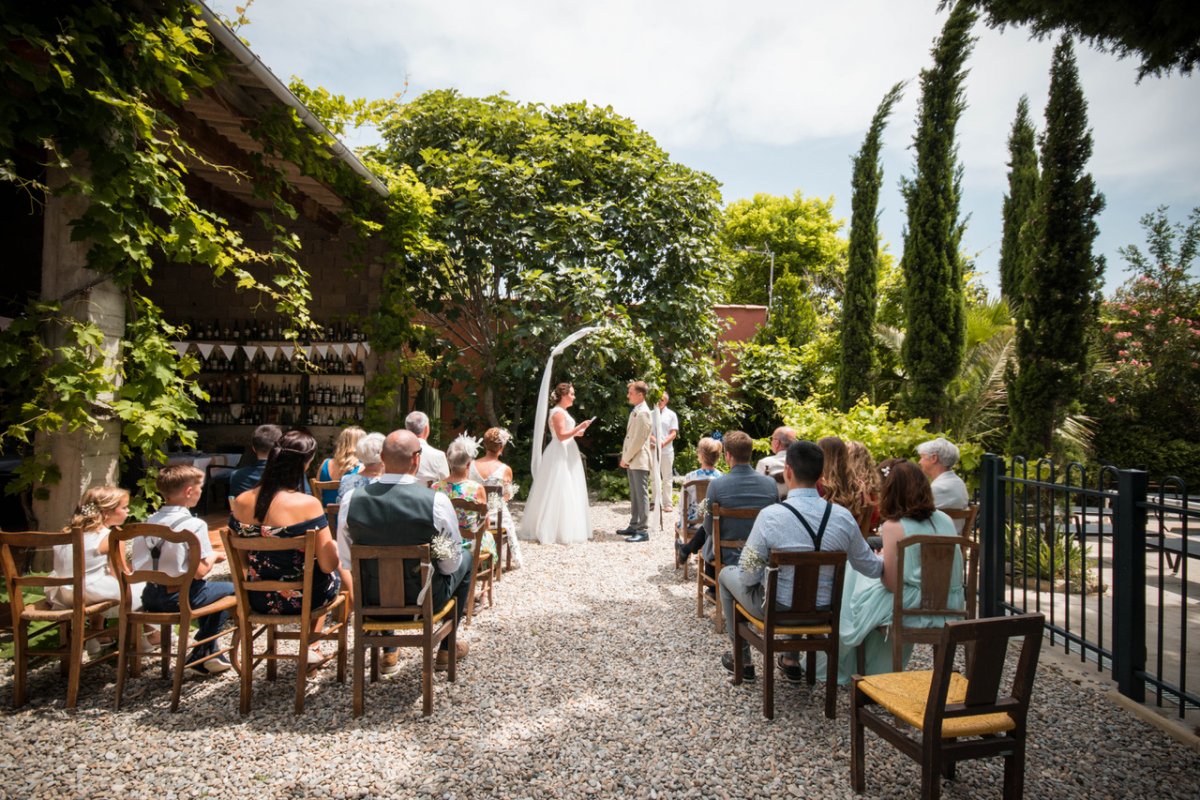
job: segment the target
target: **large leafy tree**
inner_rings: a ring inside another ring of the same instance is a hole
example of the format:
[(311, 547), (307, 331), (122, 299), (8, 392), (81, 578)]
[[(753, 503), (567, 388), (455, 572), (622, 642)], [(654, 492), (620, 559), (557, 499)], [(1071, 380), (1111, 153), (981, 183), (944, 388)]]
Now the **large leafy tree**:
[(1098, 281), (1103, 272), (1103, 259), (1093, 256), (1092, 246), (1098, 231), (1095, 219), (1105, 204), (1086, 168), (1093, 146), (1087, 123), (1087, 109), (1070, 40), (1064, 36), (1054, 51), (1044, 133), (1041, 142), (1042, 173), (1031, 235), (1031, 257), (1017, 308), (1016, 354), (1019, 368), (1009, 389), (1012, 424), (1010, 451), (1031, 456), (1052, 452), (1054, 432), (1079, 396), (1088, 360), (1088, 333), (1096, 317)]
[(966, 105), (964, 97), (965, 64), (975, 40), (969, 35), (976, 16), (965, 3), (954, 6), (933, 49), (934, 65), (922, 71), (919, 119), (914, 139), (916, 176), (902, 185), (907, 204), (907, 221), (901, 266), (904, 276), (904, 301), (907, 327), (902, 353), (907, 380), (907, 407), (912, 414), (928, 417), (938, 426), (941, 422), (945, 386), (958, 373), (965, 342), (964, 326), (963, 261), (959, 249), (963, 228), (958, 212), (961, 193), (961, 167), (957, 161), (956, 125)]
[(879, 262), (880, 258), (878, 230), (878, 198), (884, 172), (879, 160), (883, 131), (892, 109), (902, 95), (903, 83), (896, 83), (885, 95), (877, 109), (859, 152), (853, 159), (852, 210), (849, 250), (841, 317), (841, 360), (838, 375), (838, 397), (841, 410), (848, 410), (861, 397), (869, 393), (875, 365), (874, 356), (875, 346), (874, 331), (878, 301)]
[[(1029, 24), (1034, 35), (1040, 38), (1059, 32), (1075, 35), (1101, 49), (1113, 52), (1120, 57), (1141, 56), (1139, 76), (1161, 75), (1176, 69), (1185, 74), (1190, 73), (1200, 61), (1200, 17), (1193, 4), (1183, 0), (1052, 0), (961, 0), (965, 4), (981, 10), (989, 26), (1002, 28), (1007, 25)], [(948, 0), (942, 0), (941, 6), (949, 5)]]
[(470, 364), (485, 422), (520, 427), (532, 420), (538, 372), (552, 344), (578, 326), (611, 320), (611, 334), (583, 341), (562, 363), (564, 376), (595, 388), (579, 395), (583, 411), (603, 417), (598, 430), (613, 434), (624, 425), (624, 380), (640, 377), (666, 381), (683, 417), (720, 388), (712, 351), (719, 324), (713, 313), (718, 272), (715, 251), (720, 199), (715, 179), (676, 163), (635, 123), (606, 109), (579, 103), (556, 106), (518, 103), (506, 97), (470, 98), (449, 90), (428, 93), (403, 106), (381, 126), (385, 143), (373, 156), (393, 166), (411, 167), (434, 195), (436, 217), (429, 234), (438, 247), (407, 259), (389, 273), (384, 308), (396, 318), (414, 314), (444, 334), (451, 364)]
[(1036, 201), (1039, 175), (1037, 158), (1035, 130), (1030, 119), (1028, 97), (1021, 96), (1009, 139), (1009, 190), (1003, 201), (1003, 229), (999, 265), (1001, 294), (1010, 305), (1019, 298), (1030, 255), (1030, 233), (1027, 226), (1033, 215)]

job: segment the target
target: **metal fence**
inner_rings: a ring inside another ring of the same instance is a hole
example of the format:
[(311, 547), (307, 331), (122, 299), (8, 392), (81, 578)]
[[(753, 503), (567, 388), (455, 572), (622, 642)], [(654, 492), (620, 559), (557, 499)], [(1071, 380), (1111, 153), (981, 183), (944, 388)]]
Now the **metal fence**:
[(1174, 705), (1180, 717), (1190, 708), (1200, 708), (1200, 652), (1189, 653), (1189, 626), (1200, 624), (1200, 583), (1193, 584), (1189, 564), (1200, 552), (1200, 499), (1190, 498), (1184, 481), (1168, 477), (1152, 490), (1146, 472), (1106, 467), (1091, 473), (1078, 462), (1060, 468), (1046, 458), (1032, 463), (1018, 457), (1009, 461), (989, 453), (982, 462), (979, 525), (981, 530), (980, 609), (982, 617), (1037, 611), (1045, 614), (1050, 642), (1112, 674), (1122, 695), (1143, 703), (1149, 686), (1158, 705)]

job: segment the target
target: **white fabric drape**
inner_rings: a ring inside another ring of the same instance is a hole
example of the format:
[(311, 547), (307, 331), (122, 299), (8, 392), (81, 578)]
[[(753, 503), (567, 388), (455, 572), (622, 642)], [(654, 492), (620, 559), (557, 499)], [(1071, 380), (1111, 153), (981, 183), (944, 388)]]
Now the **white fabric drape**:
[(553, 349), (547, 360), (540, 387), (537, 404), (537, 409), (534, 426), (531, 460), (531, 473), (537, 475), (542, 453), (546, 420), (549, 409), (547, 404), (549, 395), (552, 375), (552, 368), (555, 357), (562, 354), (569, 345), (600, 329), (600, 326), (591, 326), (580, 329), (568, 336)]

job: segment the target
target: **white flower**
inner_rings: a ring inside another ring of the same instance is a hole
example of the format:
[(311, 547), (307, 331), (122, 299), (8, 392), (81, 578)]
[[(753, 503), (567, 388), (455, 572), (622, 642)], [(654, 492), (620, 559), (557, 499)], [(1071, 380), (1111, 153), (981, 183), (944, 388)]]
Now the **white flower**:
[(457, 553), (457, 546), (448, 535), (439, 532), (432, 540), (430, 544), (431, 558), (435, 562), (454, 558)]

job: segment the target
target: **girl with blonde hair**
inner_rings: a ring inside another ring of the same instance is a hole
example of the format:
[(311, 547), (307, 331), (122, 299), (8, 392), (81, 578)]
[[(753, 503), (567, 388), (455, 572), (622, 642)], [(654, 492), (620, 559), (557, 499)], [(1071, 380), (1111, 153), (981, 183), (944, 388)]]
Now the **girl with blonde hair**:
[[(342, 430), (336, 441), (333, 455), (323, 461), (318, 471), (317, 481), (340, 481), (345, 475), (357, 473), (362, 467), (356, 452), (358, 441), (367, 434), (363, 428), (352, 426)], [(321, 501), (325, 506), (337, 502), (338, 489), (323, 490)]]

